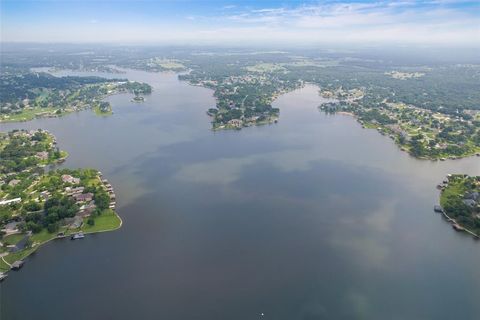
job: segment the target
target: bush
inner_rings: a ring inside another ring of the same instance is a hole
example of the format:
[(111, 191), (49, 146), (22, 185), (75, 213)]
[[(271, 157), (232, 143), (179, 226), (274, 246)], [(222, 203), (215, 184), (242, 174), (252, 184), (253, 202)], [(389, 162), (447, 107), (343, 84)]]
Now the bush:
[(42, 229), (42, 225), (36, 223), (32, 221), (30, 221), (26, 223), (26, 228), (27, 230), (31, 230), (33, 233), (37, 233), (41, 231)]
[(58, 224), (59, 223), (50, 223), (52, 224), (48, 224), (47, 229), (47, 230), (49, 233), (53, 233), (57, 231), (59, 227)]

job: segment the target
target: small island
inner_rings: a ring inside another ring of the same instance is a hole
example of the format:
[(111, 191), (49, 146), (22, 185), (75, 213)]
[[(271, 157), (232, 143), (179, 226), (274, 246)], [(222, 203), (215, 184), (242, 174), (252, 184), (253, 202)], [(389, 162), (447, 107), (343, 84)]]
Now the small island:
[(97, 103), (96, 103), (94, 107), (94, 110), (95, 114), (102, 116), (110, 115), (114, 114), (113, 113), (112, 107), (110, 103), (106, 101), (101, 101)]
[(443, 214), (448, 221), (452, 223), (452, 227), (458, 231), (465, 231), (478, 239), (480, 235), (480, 176), (471, 176), (460, 174), (452, 174), (447, 176), (445, 180), (436, 187), (441, 190), (440, 201), (440, 206), (435, 206), (435, 211)]
[(134, 102), (140, 103), (145, 101), (145, 97), (143, 95), (151, 93), (152, 89), (150, 85), (144, 83), (132, 82), (130, 84), (129, 91), (135, 94), (131, 101)]
[[(23, 264), (24, 259), (48, 241), (71, 236), (74, 239), (79, 239), (89, 233), (109, 231), (117, 229), (121, 226), (122, 221), (115, 211), (116, 201), (112, 186), (99, 171), (92, 169), (56, 169), (55, 165), (64, 161), (67, 155), (64, 151), (59, 150), (54, 136), (45, 130), (15, 130), (8, 133), (0, 133), (0, 272), (19, 269)], [(47, 172), (46, 166), (50, 167)]]

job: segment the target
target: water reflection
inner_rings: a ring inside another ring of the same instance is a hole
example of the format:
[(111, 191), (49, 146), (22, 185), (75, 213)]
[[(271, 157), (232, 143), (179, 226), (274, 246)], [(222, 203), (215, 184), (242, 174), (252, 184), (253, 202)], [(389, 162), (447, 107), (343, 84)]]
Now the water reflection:
[(2, 284), (2, 319), (58, 318), (81, 319), (89, 318), (258, 319), (262, 311), (268, 319), (472, 319), (480, 312), (480, 263), (478, 243), (454, 231), (431, 211), (437, 199), (436, 183), (450, 172), (480, 173), (480, 166), (476, 158), (442, 162), (418, 161), (401, 152), (391, 141), (372, 130), (364, 130), (349, 116), (326, 116), (316, 109), (320, 101), (316, 88), (311, 86), (281, 97), (274, 104), (282, 110), (279, 124), (236, 131), (211, 132), (205, 110), (214, 103), (211, 91), (178, 82), (175, 75), (129, 71), (124, 77), (153, 84), (154, 91), (144, 104), (131, 103), (128, 94), (110, 97), (115, 114), (102, 119), (87, 111), (57, 119), (42, 119), (20, 124), (2, 124), (2, 131), (17, 127), (50, 129), (57, 136), (60, 146), (71, 153), (66, 165), (71, 167), (88, 166), (99, 168), (115, 186), (120, 214), (124, 219), (124, 227), (120, 231), (88, 237), (81, 242), (60, 241), (47, 245), (28, 261), (24, 269)]

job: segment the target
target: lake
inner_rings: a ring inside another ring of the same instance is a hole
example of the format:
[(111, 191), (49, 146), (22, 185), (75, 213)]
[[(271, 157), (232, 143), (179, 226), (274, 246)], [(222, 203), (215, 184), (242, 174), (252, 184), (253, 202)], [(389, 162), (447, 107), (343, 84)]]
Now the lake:
[(148, 82), (155, 91), (141, 104), (130, 102), (132, 95), (124, 94), (109, 97), (115, 115), (98, 117), (90, 110), (58, 118), (0, 125), (2, 131), (18, 128), (44, 128), (56, 135), (60, 148), (69, 152), (66, 167), (91, 167), (100, 169), (116, 190), (118, 213), (125, 222), (119, 231), (88, 236), (80, 241), (60, 240), (49, 243), (29, 258), (20, 272), (10, 272), (7, 280), (0, 284), (1, 319), (242, 319), (477, 319), (480, 312), (480, 244), (464, 234), (455, 232), (433, 209), (440, 195), (435, 187), (448, 173), (480, 174), (480, 160), (476, 157), (444, 162), (419, 161), (399, 150), (392, 141), (373, 130), (363, 129), (350, 115), (325, 115), (316, 108), (322, 101), (316, 87), (309, 86), (281, 96), (273, 104), (281, 110), (279, 124), (246, 128), (240, 131), (211, 131), (206, 109), (215, 105), (211, 90), (179, 82), (175, 74), (129, 71), (112, 77)]

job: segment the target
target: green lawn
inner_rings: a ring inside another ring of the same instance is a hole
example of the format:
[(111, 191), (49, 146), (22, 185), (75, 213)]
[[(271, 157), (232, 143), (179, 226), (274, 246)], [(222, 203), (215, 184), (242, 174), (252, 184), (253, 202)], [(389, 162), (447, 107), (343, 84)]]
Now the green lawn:
[(88, 218), (86, 218), (82, 227), (82, 231), (87, 233), (103, 231), (114, 230), (120, 227), (121, 220), (114, 211), (110, 210), (105, 210), (101, 215), (95, 218), (95, 224), (92, 226), (88, 225), (87, 222)]
[(14, 234), (12, 235), (6, 236), (3, 240), (4, 245), (14, 245), (16, 244), (26, 236), (23, 234)]
[(10, 268), (0, 257), (0, 272), (5, 272), (9, 270)]
[(56, 108), (35, 108), (31, 109), (24, 110), (20, 113), (16, 114), (9, 114), (1, 116), (0, 117), (0, 121), (11, 122), (22, 121), (26, 121), (31, 120), (35, 118), (37, 114), (40, 114), (48, 112), (53, 113), (58, 109)]
[(113, 114), (113, 111), (111, 110), (107, 112), (102, 112), (98, 106), (94, 107), (93, 109), (96, 115), (101, 116), (108, 116)]
[(52, 239), (55, 238), (57, 233), (49, 233), (45, 227), (41, 232), (34, 234), (31, 237), (32, 243), (38, 242), (41, 243)]
[(267, 72), (284, 71), (286, 70), (283, 66), (279, 64), (269, 63), (261, 63), (251, 66), (247, 66), (245, 69), (248, 71), (253, 72), (257, 72), (262, 73)]
[(7, 256), (3, 258), (7, 261), (7, 262), (11, 264), (15, 262), (15, 261), (22, 260), (32, 253), (38, 248), (36, 247), (32, 248), (29, 248), (15, 253), (11, 253)]
[(449, 182), (448, 186), (441, 194), (440, 201), (440, 205), (444, 207), (445, 207), (447, 201), (450, 199), (457, 197), (462, 197), (465, 192), (465, 187), (461, 181), (452, 181), (454, 182)]
[[(109, 209), (104, 211), (101, 215), (95, 218), (95, 224), (91, 226), (87, 224), (88, 218), (86, 218), (80, 230), (86, 233), (91, 233), (103, 231), (111, 231), (119, 228), (121, 224), (121, 220), (115, 212)], [(35, 246), (15, 253), (11, 253), (3, 258), (10, 264), (18, 260), (22, 260), (35, 251), (40, 245)], [(57, 233), (49, 233), (45, 228), (42, 231), (31, 236), (32, 243), (44, 243), (56, 237)], [(9, 235), (6, 239), (5, 238), (3, 243), (14, 244), (21, 240), (25, 235), (21, 234)], [(10, 268), (0, 258), (0, 272), (8, 271)], [(58, 232), (63, 232), (67, 235), (74, 233), (74, 230), (65, 230), (65, 228), (61, 228)]]

